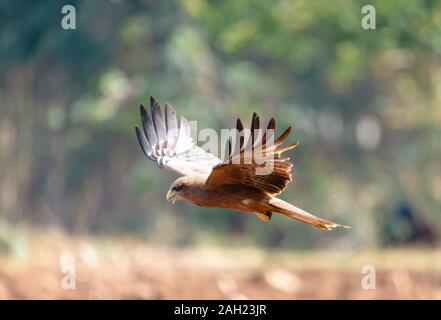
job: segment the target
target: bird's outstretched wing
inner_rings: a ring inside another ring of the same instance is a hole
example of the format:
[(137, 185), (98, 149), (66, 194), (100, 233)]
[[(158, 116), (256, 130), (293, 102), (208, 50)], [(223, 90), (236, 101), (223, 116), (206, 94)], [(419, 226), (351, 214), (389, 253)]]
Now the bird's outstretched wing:
[(160, 106), (154, 97), (150, 97), (151, 111), (151, 118), (142, 104), (140, 107), (141, 118), (143, 126), (143, 130), (136, 127), (136, 134), (141, 147), (145, 155), (151, 160), (157, 163), (159, 167), (170, 170), (184, 176), (199, 174), (209, 174), (214, 166), (219, 165), (222, 161), (210, 153), (195, 145), (190, 135), (190, 126), (187, 118), (181, 117), (179, 127), (177, 120), (175, 111), (171, 105), (165, 103), (165, 115), (163, 116)]
[(206, 182), (206, 187), (212, 187), (221, 185), (240, 184), (257, 188), (265, 192), (270, 195), (276, 195), (282, 192), (292, 179), (291, 169), (293, 165), (289, 162), (287, 157), (282, 157), (282, 153), (297, 146), (299, 142), (282, 147), (281, 145), (291, 131), (291, 126), (287, 129), (276, 139), (274, 140), (275, 120), (271, 119), (268, 124), (266, 130), (261, 130), (259, 117), (254, 113), (252, 118), (251, 127), (251, 131), (249, 135), (248, 142), (244, 133), (242, 122), (238, 118), (236, 127), (238, 136), (236, 139), (238, 148), (234, 151), (227, 161), (213, 168), (212, 172)]

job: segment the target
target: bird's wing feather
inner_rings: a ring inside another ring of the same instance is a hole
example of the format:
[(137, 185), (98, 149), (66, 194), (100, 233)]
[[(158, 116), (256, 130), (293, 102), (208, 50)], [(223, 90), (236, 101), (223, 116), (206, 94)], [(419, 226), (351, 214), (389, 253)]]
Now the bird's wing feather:
[(210, 153), (195, 145), (190, 135), (190, 126), (187, 118), (181, 117), (179, 127), (177, 120), (175, 111), (171, 105), (165, 104), (165, 118), (164, 120), (160, 106), (152, 96), (150, 100), (151, 108), (151, 118), (142, 104), (140, 107), (141, 118), (143, 126), (143, 130), (135, 128), (137, 137), (140, 145), (145, 155), (151, 160), (157, 163), (159, 167), (167, 169), (184, 176), (199, 174), (209, 174), (214, 166), (219, 165), (222, 161)]
[(266, 130), (260, 130), (260, 123), (259, 118), (254, 112), (251, 124), (251, 132), (247, 141), (240, 118), (237, 121), (237, 132), (238, 136), (235, 140), (239, 142), (234, 149), (235, 150), (226, 162), (214, 167), (206, 182), (206, 187), (212, 187), (221, 185), (240, 184), (251, 186), (259, 189), (271, 195), (276, 195), (283, 191), (292, 179), (291, 169), (293, 165), (288, 160), (290, 158), (282, 157), (282, 153), (296, 147), (299, 142), (285, 146), (280, 146), (291, 131), (291, 126), (275, 140), (274, 136), (275, 122), (273, 118), (269, 122)]

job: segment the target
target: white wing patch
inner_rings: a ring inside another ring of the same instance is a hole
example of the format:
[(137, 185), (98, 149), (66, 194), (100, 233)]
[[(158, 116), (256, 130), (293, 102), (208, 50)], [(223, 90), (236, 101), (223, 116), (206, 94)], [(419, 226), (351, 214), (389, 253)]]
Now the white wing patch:
[(143, 127), (143, 131), (136, 127), (136, 134), (141, 147), (147, 158), (157, 163), (159, 167), (164, 168), (185, 176), (199, 174), (209, 174), (214, 166), (219, 165), (222, 161), (210, 153), (195, 145), (190, 135), (190, 127), (187, 119), (182, 116), (178, 127), (175, 110), (169, 104), (165, 104), (165, 120), (164, 122), (160, 106), (152, 96), (150, 99), (152, 119), (142, 104), (140, 110)]

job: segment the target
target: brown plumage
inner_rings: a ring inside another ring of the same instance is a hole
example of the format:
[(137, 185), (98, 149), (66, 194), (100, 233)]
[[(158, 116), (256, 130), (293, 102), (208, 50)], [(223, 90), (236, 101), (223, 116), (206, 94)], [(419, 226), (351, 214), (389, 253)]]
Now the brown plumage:
[(229, 158), (224, 162), (213, 155), (194, 145), (189, 133), (188, 121), (183, 117), (178, 128), (174, 109), (166, 103), (165, 122), (159, 106), (155, 99), (151, 97), (152, 121), (143, 106), (141, 106), (141, 116), (144, 130), (136, 129), (138, 140), (146, 156), (160, 166), (183, 175), (173, 183), (167, 195), (167, 200), (173, 202), (183, 199), (190, 201), (199, 206), (224, 208), (239, 211), (254, 213), (262, 220), (269, 221), (273, 212), (279, 213), (323, 229), (331, 229), (345, 226), (319, 218), (275, 197), (284, 190), (292, 179), (291, 169), (293, 165), (289, 162), (287, 157), (281, 157), (283, 153), (296, 147), (298, 143), (280, 146), (291, 132), (291, 126), (287, 129), (276, 139), (274, 138), (275, 120), (271, 119), (268, 124), (266, 130), (261, 130), (259, 117), (254, 112), (251, 123), (251, 132), (247, 140), (242, 122), (238, 118), (236, 126), (236, 143), (233, 151), (229, 150)]

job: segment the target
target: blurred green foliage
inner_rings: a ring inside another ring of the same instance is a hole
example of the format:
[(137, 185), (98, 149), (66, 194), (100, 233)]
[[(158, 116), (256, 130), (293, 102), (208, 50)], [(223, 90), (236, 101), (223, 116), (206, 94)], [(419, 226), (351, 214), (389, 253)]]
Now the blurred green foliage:
[[(181, 245), (197, 243), (246, 244), (305, 248), (330, 246), (346, 248), (389, 244), (390, 237), (383, 234), (401, 234), (400, 204), (407, 203), (420, 225), (428, 225), (435, 235), (439, 232), (441, 220), (441, 2), (432, 0), (374, 1), (336, 0), (298, 1), (276, 0), (207, 1), (199, 0), (171, 1), (13, 1), (0, 0), (0, 214), (6, 221), (61, 225), (71, 232), (139, 232), (151, 241)], [(352, 225), (352, 230), (327, 233), (276, 216), (271, 223), (263, 223), (254, 217), (217, 210), (208, 210), (183, 203), (171, 207), (164, 195), (174, 178), (143, 158), (132, 128), (140, 122), (137, 107), (151, 95), (163, 102), (170, 101), (179, 114), (198, 121), (199, 127), (225, 128), (234, 125), (234, 117), (249, 119), (254, 110), (266, 117), (275, 116), (280, 127), (295, 125), (293, 139), (301, 140), (301, 147), (293, 152), (295, 181), (281, 197), (319, 215)], [(77, 17), (77, 30), (61, 29), (61, 9), (64, 4), (75, 5)], [(376, 7), (376, 30), (361, 29), (361, 7), (368, 3)]]

